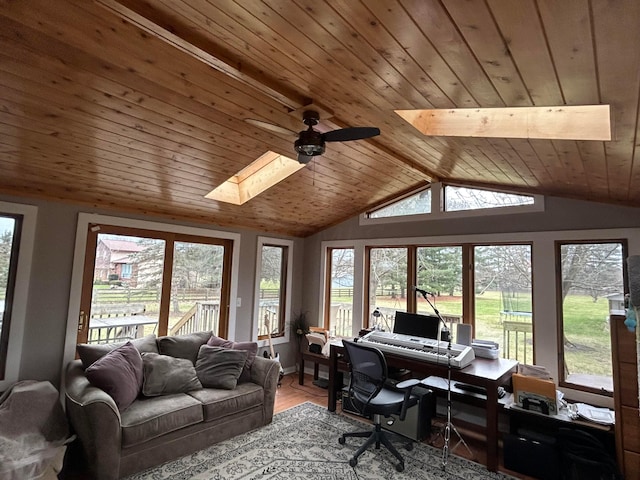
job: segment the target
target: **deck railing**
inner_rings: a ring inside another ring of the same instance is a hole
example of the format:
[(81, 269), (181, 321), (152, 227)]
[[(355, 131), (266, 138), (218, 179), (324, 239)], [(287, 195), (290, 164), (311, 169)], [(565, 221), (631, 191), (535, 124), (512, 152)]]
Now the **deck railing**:
[(204, 331), (212, 331), (216, 334), (219, 330), (219, 301), (212, 301), (210, 302), (196, 302), (194, 306), (187, 312), (183, 316), (169, 331), (169, 335), (179, 335)]

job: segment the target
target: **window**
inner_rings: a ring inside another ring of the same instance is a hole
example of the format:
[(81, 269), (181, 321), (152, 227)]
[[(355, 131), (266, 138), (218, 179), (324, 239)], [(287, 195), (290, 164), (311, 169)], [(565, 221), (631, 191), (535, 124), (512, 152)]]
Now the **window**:
[(399, 216), (425, 214), (431, 213), (431, 189), (427, 187), (417, 192), (411, 194), (375, 210), (367, 213), (368, 218), (381, 218)]
[(36, 226), (37, 208), (33, 206), (16, 204), (5, 202), (0, 202), (0, 391), (6, 390), (19, 379), (20, 363), (22, 356), (24, 331), (26, 315), (26, 308), (29, 291), (30, 273)]
[(258, 241), (258, 274), (256, 280), (256, 317), (258, 321), (258, 338), (262, 340), (275, 337), (281, 337), (288, 339), (289, 335), (286, 327), (290, 313), (291, 280), (293, 243), (289, 241), (260, 237)]
[[(393, 331), (396, 310), (432, 315), (436, 309), (448, 327), (452, 329), (453, 341), (457, 341), (455, 324), (467, 322), (473, 325), (475, 338), (494, 341), (500, 345), (503, 357), (532, 363), (534, 354), (533, 329), (531, 245), (463, 245), (381, 247), (367, 247), (368, 296), (363, 325)], [(408, 291), (412, 285), (431, 293), (425, 300), (419, 293)]]
[(4, 380), (5, 376), (11, 319), (16, 276), (22, 216), (12, 216), (5, 214), (0, 214), (0, 380)]
[[(433, 293), (428, 299), (438, 311), (449, 327), (451, 323), (458, 323), (462, 321), (462, 246), (431, 246), (431, 247), (417, 247), (417, 287)], [(419, 294), (416, 305), (416, 313), (433, 314), (433, 309)]]
[(610, 310), (624, 297), (625, 289), (623, 274), (623, 264), (626, 257), (626, 244), (621, 241), (601, 242), (557, 243), (557, 258), (561, 272), (558, 287), (560, 301), (559, 306), (559, 340), (561, 385), (596, 393), (613, 392), (611, 348), (608, 320)]
[(446, 185), (444, 188), (444, 211), (450, 211), (475, 210), (491, 208), (499, 208), (513, 206), (534, 205), (534, 197), (530, 195), (521, 195), (488, 190)]
[(367, 326), (375, 326), (392, 332), (396, 311), (407, 311), (408, 265), (408, 247), (376, 247), (367, 249), (368, 275), (368, 311), (368, 319)]
[(324, 304), (330, 306), (325, 311), (325, 328), (328, 328), (333, 336), (348, 337), (352, 335), (353, 322), (354, 280), (354, 248), (329, 248), (327, 257), (328, 261), (328, 277), (326, 281), (327, 300)]
[(496, 215), (503, 214), (536, 212), (544, 210), (544, 196), (520, 194), (483, 189), (443, 184), (439, 182), (434, 182), (388, 202), (376, 209), (365, 213), (360, 216), (360, 225), (384, 224), (402, 222), (422, 222), (447, 218), (457, 218), (482, 215)]
[(229, 332), (229, 287), (231, 272), (231, 260), (232, 240), (160, 231), (90, 223), (88, 229), (84, 271), (94, 273), (83, 277), (80, 321), (77, 343), (113, 343), (141, 337), (153, 333), (157, 335), (176, 335), (201, 331), (213, 331), (217, 336), (227, 337)]
[(476, 338), (497, 342), (500, 346), (504, 358), (516, 359), (523, 363), (534, 363), (532, 290), (532, 262), (530, 245), (480, 245), (473, 248), (474, 269), (474, 326)]

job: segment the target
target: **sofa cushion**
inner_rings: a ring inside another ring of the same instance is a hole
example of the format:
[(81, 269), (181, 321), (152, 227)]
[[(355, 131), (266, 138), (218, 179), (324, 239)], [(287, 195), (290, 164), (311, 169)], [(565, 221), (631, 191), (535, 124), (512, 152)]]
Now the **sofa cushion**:
[(247, 351), (248, 355), (242, 372), (240, 378), (238, 379), (238, 383), (242, 383), (250, 381), (250, 369), (254, 362), (258, 348), (257, 342), (235, 342), (219, 337), (212, 335), (206, 344), (208, 345)]
[(121, 415), (122, 435), (122, 447), (127, 447), (148, 441), (168, 433), (203, 421), (203, 411), (202, 404), (196, 399), (187, 394), (177, 394), (153, 397), (141, 397), (137, 400)]
[(140, 354), (130, 341), (111, 351), (91, 364), (85, 371), (87, 378), (91, 384), (103, 390), (112, 397), (120, 411), (125, 411), (139, 395), (143, 381), (143, 366)]
[[(127, 342), (119, 342), (121, 343), (98, 344), (77, 344), (77, 351), (80, 358), (85, 369), (97, 360), (101, 358), (111, 351), (125, 344)], [(158, 350), (156, 342), (156, 336), (151, 334), (139, 339), (135, 339), (130, 341), (140, 353), (149, 352), (158, 353)]]
[(240, 350), (234, 350), (221, 347), (215, 347), (207, 345), (201, 345), (195, 367), (199, 379), (203, 387), (220, 388), (230, 390), (235, 389), (247, 357), (247, 352)]
[(264, 400), (264, 391), (262, 387), (254, 383), (248, 383), (240, 384), (233, 390), (227, 390), (204, 388), (203, 390), (193, 391), (188, 394), (202, 403), (204, 412), (204, 421), (209, 422), (223, 417), (250, 409), (257, 406), (261, 406)]
[(143, 378), (142, 393), (146, 396), (154, 396), (179, 393), (185, 393), (192, 390), (197, 390), (203, 388), (197, 376), (194, 365), (187, 359), (171, 357), (170, 356), (153, 353), (144, 353), (142, 356), (144, 379)]
[(158, 349), (158, 353), (178, 358), (183, 358), (188, 359), (195, 364), (199, 351), (200, 346), (206, 343), (213, 333), (210, 331), (208, 332), (199, 332), (190, 334), (171, 336), (165, 336), (157, 338)]

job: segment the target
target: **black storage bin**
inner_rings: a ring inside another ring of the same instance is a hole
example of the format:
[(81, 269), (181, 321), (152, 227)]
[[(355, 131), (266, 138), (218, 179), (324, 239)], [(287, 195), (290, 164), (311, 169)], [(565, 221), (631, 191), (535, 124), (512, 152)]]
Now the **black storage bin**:
[(520, 434), (506, 434), (504, 437), (504, 467), (510, 470), (543, 480), (557, 480), (561, 479), (560, 458), (559, 452), (554, 438), (540, 435), (532, 432), (528, 433), (523, 432)]

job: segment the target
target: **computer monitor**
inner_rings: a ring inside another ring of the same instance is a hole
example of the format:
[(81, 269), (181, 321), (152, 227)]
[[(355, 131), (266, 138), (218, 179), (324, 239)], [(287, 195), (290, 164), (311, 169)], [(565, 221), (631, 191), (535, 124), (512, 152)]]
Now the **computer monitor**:
[(396, 311), (393, 333), (408, 335), (425, 338), (435, 339), (439, 339), (440, 321), (437, 315), (432, 315), (420, 314)]

